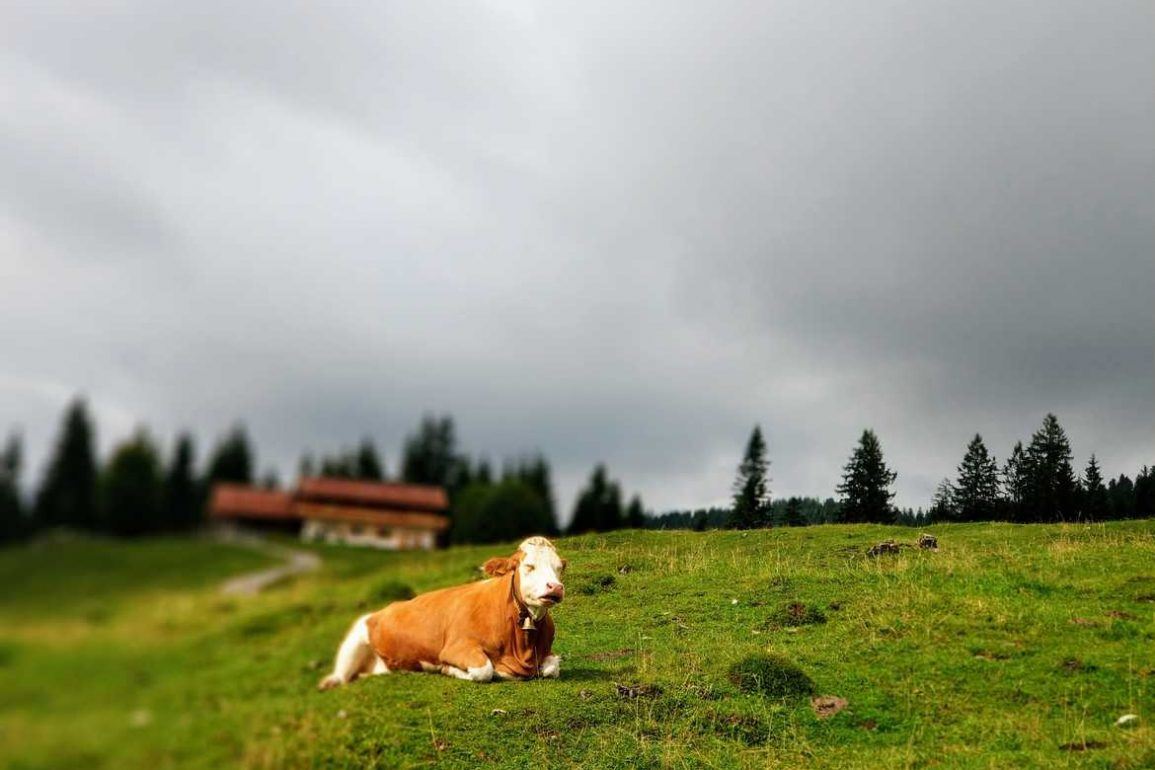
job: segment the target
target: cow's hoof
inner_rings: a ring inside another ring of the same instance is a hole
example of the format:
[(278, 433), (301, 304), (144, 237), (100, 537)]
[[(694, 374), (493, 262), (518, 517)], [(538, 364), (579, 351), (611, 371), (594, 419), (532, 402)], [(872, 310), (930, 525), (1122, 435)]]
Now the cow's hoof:
[(335, 688), (344, 684), (340, 677), (334, 675), (330, 675), (321, 680), (318, 685), (318, 690), (323, 691)]
[(549, 655), (543, 662), (541, 669), (541, 676), (544, 678), (558, 678), (560, 675), (560, 658), (556, 655)]

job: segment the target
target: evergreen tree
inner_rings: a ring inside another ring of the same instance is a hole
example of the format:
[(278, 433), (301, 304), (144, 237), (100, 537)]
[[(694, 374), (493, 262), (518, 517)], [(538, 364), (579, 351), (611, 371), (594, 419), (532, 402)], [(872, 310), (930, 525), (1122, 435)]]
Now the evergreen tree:
[(100, 506), (102, 522), (108, 531), (116, 535), (133, 536), (161, 530), (163, 523), (161, 514), (162, 492), (161, 465), (157, 451), (150, 437), (142, 429), (133, 437), (116, 448), (100, 478)]
[(1115, 519), (1125, 519), (1135, 517), (1136, 511), (1134, 485), (1130, 478), (1121, 473), (1118, 479), (1112, 479), (1108, 485), (1108, 496), (1110, 504), (1111, 516)]
[(1054, 414), (1047, 414), (1041, 427), (1033, 436), (1026, 453), (1028, 460), (1028, 497), (1025, 504), (1028, 520), (1037, 522), (1048, 521), (1070, 521), (1076, 518), (1077, 483), (1071, 462), (1072, 454), (1067, 437)]
[(84, 530), (94, 530), (98, 526), (97, 501), (97, 474), (94, 432), (85, 402), (78, 398), (67, 407), (62, 429), (37, 496), (35, 507), (35, 517), (38, 525), (71, 527)]
[(767, 473), (769, 465), (766, 444), (759, 426), (755, 426), (747, 444), (743, 460), (739, 466), (733, 489), (734, 494), (731, 517), (727, 527), (737, 529), (750, 529), (769, 525), (768, 507), (770, 502)]
[(163, 517), (171, 529), (185, 531), (196, 528), (200, 521), (202, 506), (201, 495), (194, 472), (195, 452), (192, 436), (187, 433), (183, 433), (178, 437), (173, 455), (165, 476), (163, 490)]
[(475, 482), (462, 491), (457, 502), (451, 540), (456, 543), (485, 543), (515, 540), (534, 534), (549, 533), (556, 525), (545, 502), (537, 491), (528, 484), (514, 476), (495, 484), (482, 484)]
[(1003, 472), (1004, 506), (1007, 516), (1010, 520), (1019, 522), (1027, 520), (1026, 503), (1029, 496), (1029, 488), (1031, 475), (1028, 459), (1021, 441), (1015, 443), (1011, 454), (1004, 466)]
[(1152, 517), (1155, 513), (1155, 470), (1144, 465), (1137, 476), (1133, 488), (1133, 502), (1132, 509), (1137, 517)]
[(312, 453), (306, 452), (301, 458), (298, 465), (298, 478), (300, 479), (316, 477), (317, 473), (317, 463), (315, 458)]
[(383, 466), (375, 446), (370, 439), (364, 438), (358, 448), (356, 458), (355, 477), (362, 480), (375, 481), (382, 481), (385, 477)]
[(458, 462), (455, 432), (452, 418), (447, 416), (439, 418), (427, 414), (423, 419), (417, 431), (406, 439), (403, 450), (401, 473), (403, 480), (410, 483), (427, 484), (446, 487), (451, 493), (455, 492), (451, 484), (453, 472)]
[(595, 467), (587, 486), (579, 495), (568, 530), (569, 534), (579, 534), (587, 532), (602, 532), (620, 529), (623, 523), (620, 486), (609, 478), (605, 465), (600, 464)]
[(642, 501), (639, 495), (634, 495), (631, 499), (626, 509), (625, 516), (625, 527), (633, 529), (644, 529), (646, 526), (646, 517)]
[(1090, 458), (1084, 474), (1080, 507), (1083, 519), (1089, 521), (1102, 521), (1110, 518), (1110, 507), (1106, 488), (1103, 483), (1101, 472), (1095, 455), (1093, 453)]
[(10, 435), (3, 450), (0, 454), (0, 544), (20, 539), (27, 535), (30, 529), (29, 522), (25, 514), (23, 501), (20, 488), (20, 478), (22, 462), (22, 445), (19, 435), (15, 434)]
[(955, 489), (955, 501), (957, 506), (959, 519), (963, 521), (982, 521), (994, 519), (997, 510), (999, 494), (999, 475), (997, 462), (989, 453), (980, 435), (976, 434), (968, 446), (962, 462), (958, 467), (958, 479)]
[[(553, 530), (541, 530), (546, 534), (555, 534), (559, 531), (556, 527), (556, 510), (552, 488), (550, 467), (544, 456), (539, 453), (515, 460), (507, 459), (503, 467), (502, 480), (518, 480), (532, 488), (546, 504), (550, 518), (555, 523)], [(487, 484), (492, 476), (487, 461), (483, 460), (477, 466), (476, 481)]]
[(474, 476), (474, 480), (478, 483), (486, 485), (493, 483), (493, 474), (491, 465), (487, 459), (483, 458), (478, 462)]
[(935, 522), (941, 522), (958, 521), (960, 517), (960, 508), (957, 501), (957, 491), (952, 483), (948, 478), (944, 478), (939, 484), (934, 495), (929, 513), (931, 520)]
[(895, 494), (890, 489), (898, 475), (889, 469), (884, 461), (880, 443), (874, 432), (868, 428), (863, 433), (844, 470), (842, 481), (836, 489), (840, 495), (843, 521), (850, 523), (890, 523), (895, 519), (891, 501)]
[(255, 458), (244, 425), (237, 425), (219, 442), (209, 460), (206, 476), (209, 488), (214, 484), (221, 482), (244, 484), (252, 484), (254, 480)]
[(797, 497), (790, 497), (787, 502), (782, 520), (783, 525), (792, 527), (799, 526), (804, 526), (808, 523), (802, 511), (801, 500)]

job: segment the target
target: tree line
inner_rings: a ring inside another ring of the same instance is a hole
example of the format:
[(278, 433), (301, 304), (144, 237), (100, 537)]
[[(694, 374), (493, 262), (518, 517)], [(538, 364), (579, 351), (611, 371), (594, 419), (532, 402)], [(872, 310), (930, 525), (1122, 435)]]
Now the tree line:
[(1155, 469), (1143, 465), (1132, 481), (1125, 473), (1104, 483), (1102, 471), (1093, 453), (1081, 476), (1073, 470), (1071, 445), (1055, 414), (1048, 414), (1026, 446), (1017, 441), (1001, 467), (978, 434), (969, 442), (954, 477), (942, 480), (928, 509), (897, 509), (893, 504), (893, 487), (898, 475), (885, 462), (880, 441), (873, 430), (865, 429), (844, 468), (835, 498), (796, 497), (771, 501), (766, 443), (759, 425), (753, 429), (736, 474), (731, 507), (666, 513), (650, 520), (653, 527), (702, 529), (719, 528), (745, 529), (827, 523), (893, 523), (920, 526), (935, 522), (1001, 521), (1022, 522), (1093, 522), (1155, 515)]
[[(43, 475), (31, 496), (24, 496), (21, 480), (24, 461), (21, 436), (10, 434), (0, 453), (0, 543), (22, 539), (40, 530), (59, 527), (120, 536), (189, 532), (204, 525), (209, 492), (216, 482), (255, 484), (274, 490), (281, 485), (275, 472), (270, 470), (258, 475), (255, 449), (243, 425), (235, 425), (215, 444), (203, 465), (198, 467), (195, 438), (188, 432), (179, 433), (167, 454), (149, 431), (143, 427), (116, 445), (104, 461), (97, 455), (94, 423), (85, 400), (77, 398), (67, 407)], [(498, 472), (485, 457), (473, 458), (458, 449), (454, 422), (450, 416), (426, 416), (404, 442), (396, 481), (444, 486), (450, 498), (451, 540), (459, 543), (508, 541), (530, 534), (558, 534), (560, 530), (549, 462), (539, 452), (505, 461)], [(567, 532), (577, 533), (643, 526), (647, 518), (640, 498), (635, 495), (625, 504), (620, 486), (599, 463), (579, 495)], [(326, 454), (304, 453), (299, 462), (298, 475), (377, 481), (391, 480), (385, 463), (372, 440), (365, 438), (357, 445)]]

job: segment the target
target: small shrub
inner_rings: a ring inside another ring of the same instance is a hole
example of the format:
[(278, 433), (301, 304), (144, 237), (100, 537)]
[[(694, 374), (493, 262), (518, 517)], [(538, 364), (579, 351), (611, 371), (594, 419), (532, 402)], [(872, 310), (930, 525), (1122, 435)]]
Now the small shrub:
[(579, 585), (577, 590), (580, 595), (592, 595), (606, 591), (612, 588), (616, 582), (616, 578), (612, 575), (595, 576)]
[(0, 668), (8, 666), (15, 660), (17, 652), (17, 647), (14, 642), (0, 641)]
[(729, 672), (730, 681), (743, 692), (771, 697), (797, 697), (814, 694), (815, 690), (815, 683), (801, 668), (785, 657), (776, 655), (753, 655), (733, 665)]
[(768, 619), (768, 625), (775, 627), (796, 627), (806, 625), (823, 624), (827, 620), (825, 614), (816, 607), (795, 601), (786, 603), (773, 612)]
[(388, 578), (377, 583), (369, 590), (368, 599), (375, 603), (387, 603), (411, 599), (416, 595), (412, 587), (407, 584), (392, 578)]

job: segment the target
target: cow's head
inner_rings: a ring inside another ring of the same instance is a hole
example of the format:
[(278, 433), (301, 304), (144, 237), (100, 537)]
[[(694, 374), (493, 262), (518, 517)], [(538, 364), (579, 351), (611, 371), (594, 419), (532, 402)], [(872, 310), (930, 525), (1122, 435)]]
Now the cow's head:
[(486, 573), (494, 577), (515, 573), (515, 587), (525, 605), (534, 609), (544, 609), (562, 601), (564, 597), (564, 587), (562, 579), (566, 565), (565, 560), (559, 557), (553, 544), (545, 537), (532, 537), (524, 540), (512, 556), (505, 558), (498, 557), (488, 560), (483, 567)]

